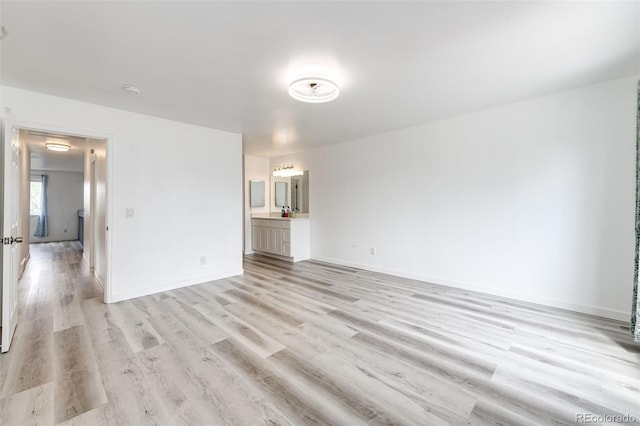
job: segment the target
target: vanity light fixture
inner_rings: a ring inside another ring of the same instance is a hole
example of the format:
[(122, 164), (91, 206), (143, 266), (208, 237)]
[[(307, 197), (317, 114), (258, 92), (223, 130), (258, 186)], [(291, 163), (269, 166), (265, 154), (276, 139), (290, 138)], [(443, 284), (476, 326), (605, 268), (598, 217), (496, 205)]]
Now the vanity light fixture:
[(322, 103), (331, 101), (337, 98), (339, 94), (339, 89), (336, 83), (326, 78), (320, 77), (302, 77), (304, 78), (299, 78), (290, 83), (288, 92), (290, 96), (299, 101), (310, 103)]
[(282, 165), (278, 166), (273, 170), (273, 176), (278, 177), (283, 177), (300, 176), (304, 174), (304, 172), (299, 170), (295, 170), (292, 163)]
[(45, 142), (45, 147), (50, 150), (55, 151), (62, 152), (66, 152), (70, 150), (70, 145), (64, 143), (58, 142)]

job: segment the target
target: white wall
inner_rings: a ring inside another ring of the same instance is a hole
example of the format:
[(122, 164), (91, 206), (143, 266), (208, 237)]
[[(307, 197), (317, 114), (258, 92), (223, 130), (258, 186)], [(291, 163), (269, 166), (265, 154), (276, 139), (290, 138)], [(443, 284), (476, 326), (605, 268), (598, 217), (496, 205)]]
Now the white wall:
[(47, 210), (48, 222), (48, 236), (42, 238), (34, 236), (39, 216), (31, 216), (30, 221), (29, 235), (32, 243), (78, 240), (78, 218), (77, 211), (83, 208), (83, 174), (79, 172), (70, 172), (42, 170), (31, 169), (31, 177), (40, 179), (41, 174), (45, 174), (49, 176), (47, 194), (48, 206)]
[[(636, 78), (634, 76), (401, 130), (271, 160), (271, 165), (293, 162), (297, 168), (310, 170), (311, 236), (313, 258), (319, 259), (585, 312), (628, 320), (632, 289), (634, 248), (635, 149)], [(378, 251), (375, 257), (369, 254), (372, 247)]]
[[(107, 301), (116, 301), (242, 273), (242, 143), (240, 135), (196, 126), (3, 86), (2, 90), (3, 102), (12, 108), (16, 124), (22, 127), (42, 129), (107, 139), (107, 188), (108, 202), (105, 226), (109, 227), (107, 241), (111, 254), (107, 268)], [(135, 217), (129, 220), (125, 217), (126, 208), (135, 208)], [(200, 266), (200, 256), (207, 256), (207, 264)]]
[[(244, 157), (244, 249), (244, 254), (249, 254), (253, 253), (251, 246), (251, 222), (250, 218), (252, 213), (268, 213), (270, 210), (269, 205), (271, 197), (270, 194), (270, 186), (271, 171), (268, 158), (246, 155)], [(265, 207), (250, 207), (250, 181), (265, 181)]]

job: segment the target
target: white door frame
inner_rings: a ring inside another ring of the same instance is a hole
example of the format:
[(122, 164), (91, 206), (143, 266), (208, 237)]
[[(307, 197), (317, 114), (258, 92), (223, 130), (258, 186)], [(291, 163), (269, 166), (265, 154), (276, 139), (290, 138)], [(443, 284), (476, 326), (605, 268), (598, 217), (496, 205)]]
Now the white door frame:
[[(88, 129), (70, 128), (53, 124), (48, 124), (19, 121), (14, 121), (13, 127), (17, 128), (42, 132), (59, 133), (85, 138), (98, 139), (105, 140), (105, 150), (106, 162), (105, 166), (106, 182), (106, 207), (105, 216), (106, 236), (105, 240), (106, 244), (105, 250), (106, 254), (106, 275), (104, 285), (104, 303), (110, 303), (113, 301), (112, 292), (112, 236), (113, 232), (111, 223), (113, 204), (113, 168), (112, 164), (113, 154), (113, 135), (102, 132), (98, 132)], [(90, 212), (93, 217), (95, 212)]]
[(90, 213), (89, 220), (89, 267), (92, 272), (95, 270), (96, 230), (96, 168), (95, 170), (96, 157), (92, 148), (89, 161), (89, 209)]

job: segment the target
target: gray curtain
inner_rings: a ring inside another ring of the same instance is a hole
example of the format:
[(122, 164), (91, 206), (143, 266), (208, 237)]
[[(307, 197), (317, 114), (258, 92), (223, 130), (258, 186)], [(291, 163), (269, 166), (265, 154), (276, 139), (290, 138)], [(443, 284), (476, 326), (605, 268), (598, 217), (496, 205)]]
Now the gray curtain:
[(44, 174), (42, 176), (41, 201), (41, 207), (40, 214), (37, 225), (36, 230), (34, 234), (35, 237), (47, 237), (48, 235), (47, 203), (47, 195), (48, 179), (48, 175)]
[(631, 322), (631, 332), (635, 342), (640, 342), (640, 313), (639, 284), (638, 280), (639, 276), (640, 237), (640, 82), (639, 80), (637, 95), (637, 112), (636, 157), (636, 201), (635, 234), (636, 240), (633, 296)]

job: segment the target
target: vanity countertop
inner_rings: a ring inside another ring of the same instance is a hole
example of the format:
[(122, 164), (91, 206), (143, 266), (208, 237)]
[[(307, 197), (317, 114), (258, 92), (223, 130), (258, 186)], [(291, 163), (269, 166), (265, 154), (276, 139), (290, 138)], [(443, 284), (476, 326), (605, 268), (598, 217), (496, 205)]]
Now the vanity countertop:
[(251, 215), (251, 219), (259, 219), (280, 220), (289, 221), (294, 220), (292, 221), (303, 220), (309, 220), (309, 213), (298, 213), (295, 218), (289, 217), (281, 217), (281, 213), (255, 213)]

